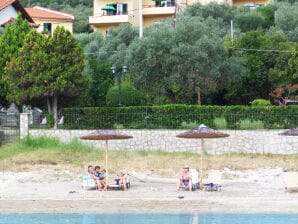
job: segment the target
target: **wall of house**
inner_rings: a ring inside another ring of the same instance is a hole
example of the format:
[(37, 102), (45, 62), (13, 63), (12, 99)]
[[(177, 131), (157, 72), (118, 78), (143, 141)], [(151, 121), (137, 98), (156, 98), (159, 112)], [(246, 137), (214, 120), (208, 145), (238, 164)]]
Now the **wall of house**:
[(250, 0), (232, 0), (232, 4), (237, 6), (246, 4), (250, 3), (251, 4), (260, 4), (264, 5), (269, 3), (271, 1), (269, 0), (252, 0), (254, 1)]
[(143, 17), (143, 21), (144, 27), (148, 26), (154, 23), (154, 22), (161, 21), (165, 19), (168, 19), (174, 16), (166, 15), (157, 15), (155, 16), (147, 17)]
[(18, 13), (12, 5), (9, 5), (9, 6), (0, 11), (0, 24), (2, 24), (6, 22), (12, 18), (17, 18), (18, 14)]
[(62, 26), (67, 30), (69, 30), (72, 34), (73, 30), (73, 24), (72, 22), (68, 22), (55, 20), (49, 20), (37, 19), (33, 19), (36, 24), (39, 24), (39, 28), (38, 26), (37, 31), (42, 32), (44, 31), (44, 25), (42, 24), (47, 23), (51, 23), (52, 25), (52, 34), (54, 31), (57, 27), (58, 26)]
[[(205, 149), (207, 154), (241, 153), (253, 153), (290, 154), (298, 153), (298, 138), (294, 136), (282, 136), (277, 134), (285, 130), (224, 130), (224, 132), (229, 134), (230, 136), (226, 138), (210, 139), (205, 139), (204, 142)], [(114, 150), (118, 150), (122, 149), (127, 150), (143, 150), (147, 151), (158, 150), (169, 152), (179, 152), (186, 151), (199, 152), (201, 145), (199, 139), (189, 139), (177, 138), (176, 135), (182, 132), (181, 130), (124, 130), (122, 131), (134, 137), (132, 139), (122, 140), (109, 140), (109, 149)], [(80, 136), (86, 135), (92, 132), (92, 130), (50, 130), (42, 129), (40, 130), (34, 129), (29, 130), (30, 135), (35, 137), (40, 136), (54, 137), (58, 138), (63, 142), (68, 142), (75, 138), (79, 139)], [(95, 141), (79, 140), (96, 148), (105, 148), (104, 141)]]

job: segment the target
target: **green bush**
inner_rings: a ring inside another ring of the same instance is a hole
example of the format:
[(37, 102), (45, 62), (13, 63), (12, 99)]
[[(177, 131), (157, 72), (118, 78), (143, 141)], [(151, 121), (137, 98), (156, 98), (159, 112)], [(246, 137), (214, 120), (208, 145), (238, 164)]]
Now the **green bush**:
[(212, 128), (241, 129), (250, 127), (251, 122), (251, 129), (260, 128), (290, 128), (298, 126), (298, 106), (284, 106), (280, 107), (274, 106), (260, 106), (256, 107), (242, 106), (209, 106), (187, 105), (170, 105), (152, 106), (109, 107), (79, 108), (68, 108), (64, 109), (64, 118), (65, 116), (64, 128), (70, 129), (98, 129), (113, 128), (142, 129), (146, 128), (151, 129), (183, 129), (197, 125), (204, 124)]
[(271, 104), (269, 100), (261, 99), (256, 99), (252, 101), (251, 105), (254, 106), (270, 106)]
[[(126, 82), (122, 82), (121, 85), (121, 105), (124, 106), (137, 106), (142, 105), (145, 101), (145, 99), (142, 93), (138, 90), (130, 83)], [(106, 105), (109, 106), (119, 106), (119, 88), (116, 84), (108, 90), (106, 97)]]

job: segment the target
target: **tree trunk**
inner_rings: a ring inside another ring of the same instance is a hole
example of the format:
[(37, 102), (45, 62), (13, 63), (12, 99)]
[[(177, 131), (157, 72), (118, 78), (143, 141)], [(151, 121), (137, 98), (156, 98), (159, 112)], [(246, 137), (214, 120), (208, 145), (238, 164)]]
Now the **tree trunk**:
[(53, 112), (54, 120), (54, 129), (57, 129), (57, 112), (58, 98), (56, 94), (54, 94), (53, 97), (52, 107), (53, 111), (51, 112)]
[(47, 97), (47, 101), (48, 113), (52, 113), (51, 101), (50, 97)]
[(198, 105), (201, 105), (201, 90), (199, 84), (199, 82), (196, 86), (197, 90), (197, 101)]

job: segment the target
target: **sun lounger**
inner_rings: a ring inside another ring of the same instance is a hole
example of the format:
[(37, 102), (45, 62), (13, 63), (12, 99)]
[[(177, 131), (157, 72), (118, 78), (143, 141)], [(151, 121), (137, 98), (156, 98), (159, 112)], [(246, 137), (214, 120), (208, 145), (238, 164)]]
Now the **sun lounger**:
[(197, 170), (195, 169), (190, 169), (190, 171), (192, 178), (192, 185), (193, 183), (192, 189), (195, 190), (199, 188), (199, 174)]
[[(124, 184), (108, 184), (108, 190), (124, 190)], [(127, 174), (126, 181), (126, 189), (129, 189), (130, 187), (130, 181), (128, 176)]]
[(204, 183), (203, 184), (203, 190), (210, 191), (220, 191), (222, 190), (221, 179), (222, 174), (218, 171), (210, 171), (208, 174), (208, 178), (206, 182)]
[(83, 181), (82, 186), (84, 190), (92, 190), (97, 188), (97, 184), (95, 183), (94, 179), (91, 178), (90, 175), (84, 175), (83, 177)]
[(285, 174), (285, 178), (286, 188), (285, 186), (286, 191), (291, 192), (298, 192), (298, 172), (286, 172)]

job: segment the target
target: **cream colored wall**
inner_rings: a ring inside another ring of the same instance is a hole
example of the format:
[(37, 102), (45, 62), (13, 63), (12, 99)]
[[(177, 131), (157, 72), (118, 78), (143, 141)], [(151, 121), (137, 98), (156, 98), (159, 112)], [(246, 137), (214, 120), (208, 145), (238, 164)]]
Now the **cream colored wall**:
[(268, 4), (270, 0), (232, 0), (234, 6), (235, 5), (242, 5), (250, 3), (253, 4), (264, 4), (262, 5)]
[(59, 26), (63, 26), (66, 30), (69, 30), (72, 34), (73, 30), (73, 24), (72, 22), (68, 22), (55, 20), (48, 20), (34, 19), (33, 17), (34, 22), (37, 24), (39, 24), (39, 28), (38, 26), (37, 31), (42, 32), (43, 32), (44, 27), (43, 26), (44, 23), (51, 23), (52, 25), (52, 33), (53, 33), (55, 29)]
[(144, 27), (148, 26), (154, 23), (155, 22), (170, 18), (171, 18), (171, 16), (163, 15), (159, 15), (161, 16), (148, 17), (144, 17), (143, 19)]
[(102, 24), (99, 26), (94, 25), (93, 27), (94, 31), (98, 31), (100, 32), (105, 36), (107, 31), (110, 29), (116, 28), (120, 25), (119, 24), (115, 25), (110, 25), (112, 24), (104, 25)]
[(149, 0), (143, 0), (143, 7), (146, 7), (155, 6), (155, 1)]

